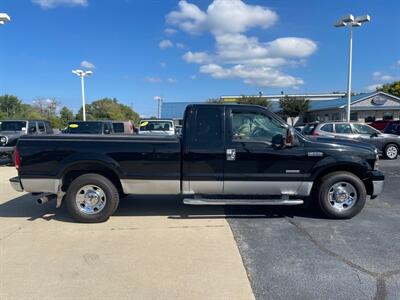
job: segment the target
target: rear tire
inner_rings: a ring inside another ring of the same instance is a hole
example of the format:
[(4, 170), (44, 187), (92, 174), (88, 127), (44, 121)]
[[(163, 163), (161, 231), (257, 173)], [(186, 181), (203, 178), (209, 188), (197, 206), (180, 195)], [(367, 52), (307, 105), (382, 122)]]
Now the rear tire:
[(114, 213), (118, 206), (119, 202), (119, 194), (117, 189), (113, 183), (110, 180), (103, 176), (98, 174), (85, 174), (76, 178), (71, 184), (68, 189), (65, 200), (67, 208), (70, 214), (76, 221), (86, 223), (96, 223), (105, 221)]
[(366, 190), (365, 186), (359, 177), (349, 172), (339, 171), (325, 175), (321, 180), (318, 188), (316, 194), (320, 208), (327, 217), (337, 219), (349, 219), (357, 215), (363, 208), (366, 202)]
[(384, 151), (384, 157), (391, 160), (396, 159), (399, 153), (399, 147), (395, 144), (391, 143), (391, 144), (386, 145)]

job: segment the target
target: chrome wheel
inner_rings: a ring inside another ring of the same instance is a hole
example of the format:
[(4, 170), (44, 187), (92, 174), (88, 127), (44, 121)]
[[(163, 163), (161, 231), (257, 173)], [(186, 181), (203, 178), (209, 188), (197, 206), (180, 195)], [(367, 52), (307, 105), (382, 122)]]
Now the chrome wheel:
[(96, 214), (103, 210), (106, 204), (106, 196), (103, 190), (99, 187), (95, 185), (85, 185), (79, 189), (77, 193), (75, 198), (76, 204), (78, 208), (82, 213), (91, 215)]
[(391, 159), (395, 159), (396, 158), (398, 154), (398, 150), (396, 146), (392, 145), (390, 145), (386, 150), (386, 156)]
[(354, 206), (358, 199), (357, 191), (355, 187), (348, 182), (342, 181), (336, 183), (329, 188), (328, 193), (328, 197), (330, 205), (336, 210), (341, 212), (349, 209)]

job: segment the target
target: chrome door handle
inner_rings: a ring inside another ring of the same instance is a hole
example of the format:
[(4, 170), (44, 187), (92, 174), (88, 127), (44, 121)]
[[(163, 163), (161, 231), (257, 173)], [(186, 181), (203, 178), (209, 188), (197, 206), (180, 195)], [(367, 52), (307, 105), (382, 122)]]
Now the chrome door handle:
[(236, 149), (226, 149), (226, 159), (229, 161), (234, 161), (236, 158)]

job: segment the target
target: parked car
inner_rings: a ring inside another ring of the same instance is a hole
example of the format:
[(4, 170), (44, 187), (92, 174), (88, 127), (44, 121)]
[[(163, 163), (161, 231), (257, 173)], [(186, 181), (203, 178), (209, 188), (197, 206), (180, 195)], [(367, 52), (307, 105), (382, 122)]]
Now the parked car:
[(138, 134), (141, 135), (175, 135), (175, 128), (173, 120), (169, 120), (149, 119), (144, 119), (140, 121), (140, 124)]
[(384, 133), (391, 134), (400, 135), (400, 120), (396, 120), (398, 121), (390, 121), (387, 125), (384, 130)]
[(69, 212), (78, 222), (103, 222), (116, 211), (122, 195), (134, 194), (181, 195), (185, 204), (200, 205), (300, 205), (311, 199), (319, 204), (323, 212), (331, 218), (350, 218), (359, 213), (365, 204), (367, 194), (374, 198), (382, 192), (385, 177), (377, 168), (377, 151), (375, 147), (364, 143), (347, 140), (312, 137), (308, 139), (286, 124), (278, 116), (262, 106), (222, 104), (188, 105), (185, 112), (182, 136), (153, 136), (89, 135), (81, 136), (55, 135), (50, 138), (42, 136), (23, 136), (18, 143), (15, 158), (19, 176), (9, 179), (15, 190), (42, 194), (37, 202), (42, 203), (55, 199), (58, 207), (64, 202)]
[(103, 121), (99, 120), (101, 121), (78, 121), (68, 122), (67, 128), (63, 131), (63, 133), (70, 134), (98, 134), (96, 135), (112, 134), (114, 133), (113, 126), (111, 121)]
[(53, 130), (50, 123), (48, 121), (38, 120), (4, 120), (0, 122), (0, 159), (11, 159), (17, 142), (22, 135), (29, 134), (52, 134)]
[(131, 121), (112, 121), (112, 124), (114, 133), (119, 134), (135, 134), (135, 128)]
[(311, 123), (304, 128), (302, 133), (306, 135), (322, 136), (351, 139), (370, 144), (374, 146), (378, 149), (378, 153), (383, 155), (386, 159), (396, 159), (399, 153), (400, 145), (400, 136), (380, 132), (380, 131), (366, 124), (353, 122), (326, 122), (324, 123)]
[(376, 120), (378, 121), (374, 121), (369, 124), (372, 127), (382, 132), (384, 131), (384, 130), (387, 126), (390, 121), (391, 120)]

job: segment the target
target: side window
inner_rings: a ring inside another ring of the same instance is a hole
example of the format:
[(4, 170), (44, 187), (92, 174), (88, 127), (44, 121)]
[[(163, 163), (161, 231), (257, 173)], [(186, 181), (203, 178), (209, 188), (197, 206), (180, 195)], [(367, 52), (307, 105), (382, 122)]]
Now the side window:
[(33, 134), (37, 133), (36, 122), (29, 122), (28, 131), (28, 133)]
[(38, 125), (39, 133), (45, 133), (45, 127), (44, 122), (38, 122)]
[(191, 145), (196, 148), (200, 148), (204, 146), (210, 147), (223, 147), (224, 144), (223, 139), (222, 115), (222, 111), (220, 107), (199, 107), (196, 112), (195, 120), (195, 126), (192, 137), (191, 141)]
[(46, 132), (50, 134), (51, 133), (53, 133), (53, 131), (50, 123), (49, 122), (45, 122)]
[(278, 134), (285, 136), (286, 128), (278, 121), (273, 118), (258, 112), (252, 112), (232, 111), (232, 125), (231, 131), (233, 140), (250, 141), (258, 141), (271, 142), (273, 137)]
[(336, 133), (343, 134), (351, 134), (352, 132), (352, 130), (350, 124), (344, 123), (346, 124), (335, 124), (335, 129)]
[(326, 124), (322, 126), (320, 130), (327, 132), (333, 132), (333, 124)]

